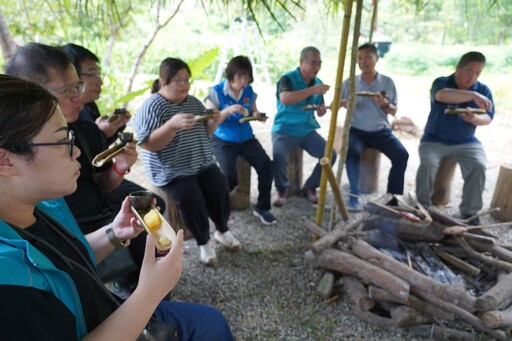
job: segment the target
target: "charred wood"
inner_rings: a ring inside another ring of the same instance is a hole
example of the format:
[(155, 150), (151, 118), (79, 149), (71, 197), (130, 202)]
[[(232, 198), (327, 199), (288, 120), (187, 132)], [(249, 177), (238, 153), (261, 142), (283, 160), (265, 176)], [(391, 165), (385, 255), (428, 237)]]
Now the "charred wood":
[(401, 297), (406, 297), (409, 295), (410, 285), (405, 281), (377, 266), (371, 264), (348, 253), (332, 249), (326, 249), (318, 258), (318, 266), (347, 275), (356, 276), (376, 285), (385, 288), (390, 291)]

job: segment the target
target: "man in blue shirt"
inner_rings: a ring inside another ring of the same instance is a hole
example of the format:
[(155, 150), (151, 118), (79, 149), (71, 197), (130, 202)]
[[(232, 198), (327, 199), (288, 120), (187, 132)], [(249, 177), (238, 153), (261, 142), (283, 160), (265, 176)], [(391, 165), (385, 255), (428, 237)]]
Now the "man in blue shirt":
[[(299, 147), (303, 149), (313, 157), (322, 158), (324, 153), (326, 142), (316, 131), (320, 126), (315, 118), (315, 111), (320, 117), (326, 113), (323, 96), (329, 89), (328, 85), (323, 84), (321, 80), (316, 77), (321, 67), (321, 59), (319, 50), (311, 46), (302, 49), (300, 59), (300, 66), (280, 78), (277, 87), (277, 112), (272, 130), (274, 173), (275, 186), (279, 197), (272, 203), (276, 206), (281, 206), (285, 204), (290, 184), (287, 174), (287, 168), (290, 152)], [(318, 162), (312, 173), (305, 183), (303, 189), (303, 193), (310, 202), (316, 204), (318, 200), (315, 189), (320, 185), (321, 167)], [(313, 109), (303, 110), (306, 105), (312, 105)], [(331, 162), (335, 161), (336, 155), (333, 151)]]
[[(485, 56), (479, 52), (468, 52), (462, 56), (457, 65), (455, 73), (447, 77), (440, 77), (433, 82), (431, 90), (431, 109), (419, 149), (420, 163), (416, 179), (416, 188), (418, 200), (425, 205), (429, 205), (438, 168), (443, 157), (451, 157), (460, 165), (464, 182), (460, 212), (464, 219), (474, 215), (482, 208), (482, 195), (485, 183), (486, 157), (485, 152), (481, 144), (475, 136), (476, 127), (490, 124), (495, 114), (492, 94), (489, 88), (477, 80), (485, 66)], [(468, 108), (462, 114), (445, 114), (446, 108), (455, 109)], [(486, 113), (478, 114), (471, 111), (475, 108), (484, 109)], [(479, 224), (477, 219), (471, 223)]]

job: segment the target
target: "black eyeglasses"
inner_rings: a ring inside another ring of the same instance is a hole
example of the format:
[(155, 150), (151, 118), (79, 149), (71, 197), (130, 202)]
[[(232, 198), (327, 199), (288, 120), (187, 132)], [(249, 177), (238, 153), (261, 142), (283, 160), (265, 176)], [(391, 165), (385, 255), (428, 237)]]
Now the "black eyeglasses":
[(73, 130), (69, 130), (68, 133), (67, 140), (63, 141), (56, 142), (42, 143), (29, 143), (18, 146), (21, 147), (28, 147), (47, 146), (68, 145), (69, 149), (69, 155), (71, 159), (73, 156), (74, 147), (75, 143), (75, 135)]

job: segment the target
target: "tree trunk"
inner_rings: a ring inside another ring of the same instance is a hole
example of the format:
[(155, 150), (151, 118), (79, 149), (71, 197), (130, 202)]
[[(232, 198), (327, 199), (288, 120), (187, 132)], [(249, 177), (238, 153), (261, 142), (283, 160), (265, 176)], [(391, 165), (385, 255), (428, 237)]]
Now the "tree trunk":
[(13, 40), (11, 33), (7, 24), (4, 17), (0, 6), (0, 47), (1, 47), (4, 60), (7, 61), (14, 53), (16, 49), (16, 45)]

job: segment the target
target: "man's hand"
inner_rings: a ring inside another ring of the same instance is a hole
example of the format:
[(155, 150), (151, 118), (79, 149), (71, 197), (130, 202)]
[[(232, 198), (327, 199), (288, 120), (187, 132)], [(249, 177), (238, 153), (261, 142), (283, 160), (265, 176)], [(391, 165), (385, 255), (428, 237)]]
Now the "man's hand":
[(321, 117), (326, 114), (327, 110), (326, 106), (323, 104), (319, 106), (316, 110), (318, 116)]
[(312, 93), (312, 94), (323, 95), (330, 89), (330, 86), (325, 84), (318, 84), (309, 88)]
[(491, 110), (492, 108), (492, 102), (485, 96), (477, 92), (474, 92), (474, 96), (473, 100), (477, 105), (479, 108), (487, 110)]

